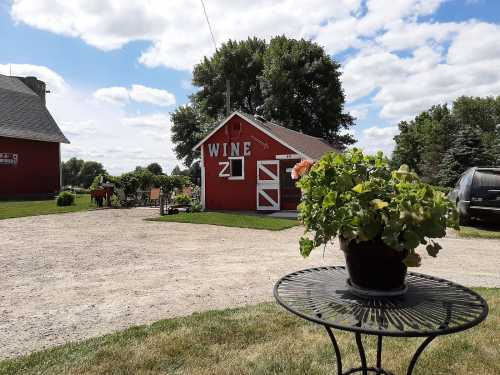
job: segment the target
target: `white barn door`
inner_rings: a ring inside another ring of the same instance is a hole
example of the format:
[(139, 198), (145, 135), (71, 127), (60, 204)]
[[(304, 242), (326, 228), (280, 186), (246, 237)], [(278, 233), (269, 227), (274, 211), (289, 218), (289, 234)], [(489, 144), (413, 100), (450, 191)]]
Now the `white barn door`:
[(257, 162), (257, 210), (280, 210), (280, 185), (279, 160), (262, 160)]

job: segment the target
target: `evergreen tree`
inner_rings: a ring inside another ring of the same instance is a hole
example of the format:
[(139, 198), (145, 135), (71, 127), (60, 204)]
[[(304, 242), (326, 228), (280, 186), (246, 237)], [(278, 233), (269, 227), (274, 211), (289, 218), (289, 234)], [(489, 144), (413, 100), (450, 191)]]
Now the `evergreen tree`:
[(494, 164), (499, 167), (500, 167), (500, 124), (496, 124), (495, 140), (494, 145), (492, 151), (492, 155), (494, 160)]
[(470, 167), (477, 166), (487, 166), (492, 164), (492, 156), (484, 145), (482, 139), (480, 130), (471, 126), (463, 126), (459, 131), (451, 147), (447, 151), (440, 166), (440, 170), (438, 174), (438, 180), (441, 185), (446, 186), (453, 186), (463, 172)]

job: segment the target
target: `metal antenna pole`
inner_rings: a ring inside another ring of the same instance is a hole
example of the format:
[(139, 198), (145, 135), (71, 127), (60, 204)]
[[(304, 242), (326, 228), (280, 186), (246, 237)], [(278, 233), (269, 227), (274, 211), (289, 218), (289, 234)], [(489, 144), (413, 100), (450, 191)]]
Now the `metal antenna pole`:
[(228, 79), (226, 79), (226, 106), (227, 116), (229, 116), (231, 111), (230, 98), (231, 93), (230, 92), (230, 80)]

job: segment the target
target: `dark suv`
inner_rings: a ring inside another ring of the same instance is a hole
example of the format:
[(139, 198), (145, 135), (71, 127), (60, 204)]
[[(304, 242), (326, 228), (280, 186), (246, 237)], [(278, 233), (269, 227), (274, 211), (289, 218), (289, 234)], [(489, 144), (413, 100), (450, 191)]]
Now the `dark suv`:
[(448, 195), (449, 199), (456, 203), (459, 212), (461, 225), (469, 223), (472, 217), (483, 218), (487, 219), (490, 218), (500, 219), (500, 168), (492, 168), (472, 167), (462, 174), (453, 190)]

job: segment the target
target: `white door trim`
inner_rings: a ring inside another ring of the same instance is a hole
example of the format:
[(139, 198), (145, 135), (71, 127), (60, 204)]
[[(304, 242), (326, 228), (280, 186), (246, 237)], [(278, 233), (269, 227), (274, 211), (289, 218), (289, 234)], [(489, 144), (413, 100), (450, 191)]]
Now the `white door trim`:
[[(279, 160), (258, 160), (257, 163), (257, 179), (256, 200), (256, 204), (257, 210), (280, 210), (280, 189), (279, 166)], [(277, 200), (272, 199), (270, 195), (264, 190), (276, 190), (277, 194)], [(259, 178), (261, 170), (272, 179), (266, 180), (262, 180)], [(259, 203), (261, 195), (271, 206), (261, 206)], [(276, 165), (276, 174), (267, 168), (266, 165)]]

